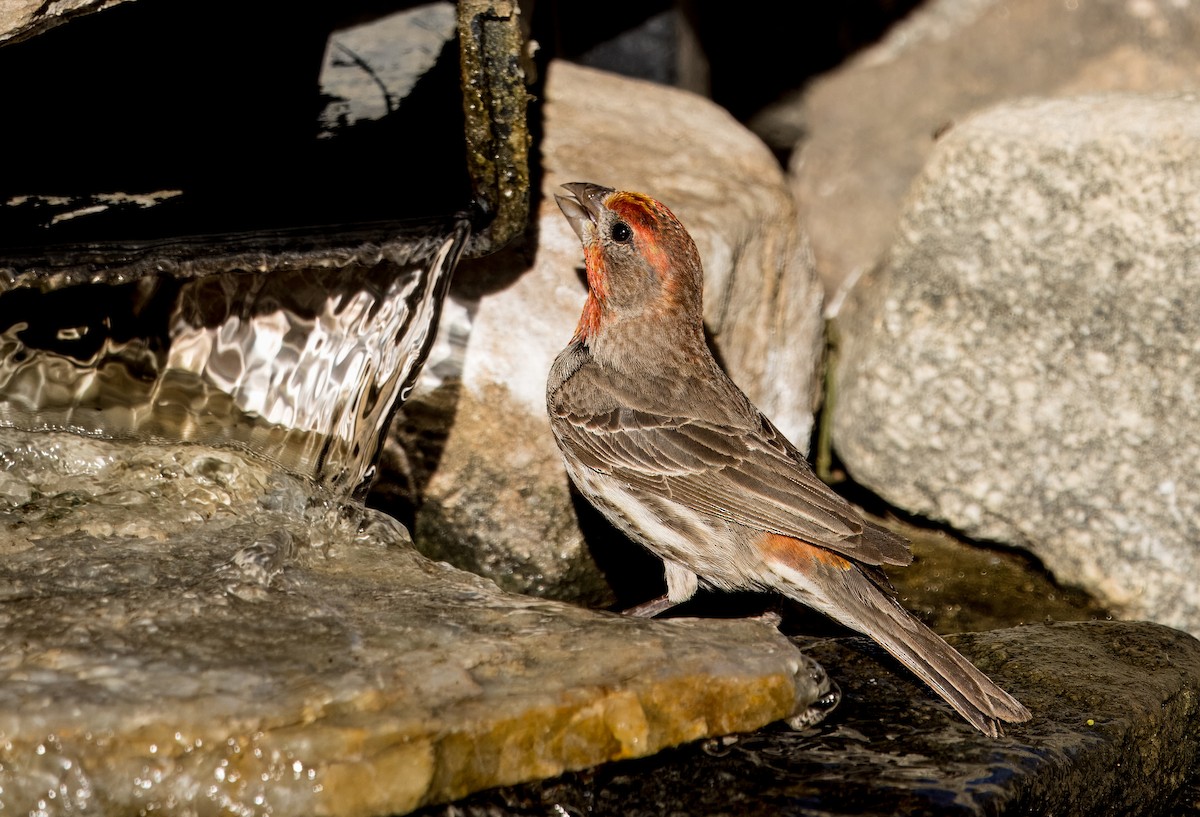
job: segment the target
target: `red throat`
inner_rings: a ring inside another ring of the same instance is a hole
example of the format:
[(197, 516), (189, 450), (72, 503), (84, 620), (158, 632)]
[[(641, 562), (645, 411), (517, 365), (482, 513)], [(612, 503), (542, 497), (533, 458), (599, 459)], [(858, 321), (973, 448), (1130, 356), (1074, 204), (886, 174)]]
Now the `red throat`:
[(600, 326), (601, 308), (595, 296), (589, 292), (579, 321), (571, 341), (587, 340), (594, 337)]
[(573, 341), (584, 340), (594, 337), (601, 325), (604, 301), (607, 295), (607, 281), (601, 247), (597, 244), (592, 244), (584, 248), (588, 287), (588, 295), (578, 324), (573, 337)]

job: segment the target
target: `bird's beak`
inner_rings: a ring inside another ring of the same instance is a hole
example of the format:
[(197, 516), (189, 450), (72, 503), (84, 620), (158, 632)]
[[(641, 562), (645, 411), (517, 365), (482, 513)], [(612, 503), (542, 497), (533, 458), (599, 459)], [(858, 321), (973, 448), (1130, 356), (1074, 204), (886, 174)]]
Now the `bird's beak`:
[(556, 201), (570, 225), (581, 241), (585, 241), (585, 228), (589, 223), (595, 225), (602, 211), (604, 200), (615, 191), (611, 189), (591, 183), (577, 182), (562, 185), (569, 192), (570, 196), (555, 195)]

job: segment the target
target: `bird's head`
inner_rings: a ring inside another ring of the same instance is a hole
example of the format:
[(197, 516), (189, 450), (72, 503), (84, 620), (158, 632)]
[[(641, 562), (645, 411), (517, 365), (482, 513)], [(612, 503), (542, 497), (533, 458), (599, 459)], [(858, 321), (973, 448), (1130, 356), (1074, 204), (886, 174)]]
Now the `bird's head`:
[(655, 322), (665, 321), (692, 334), (702, 333), (702, 267), (695, 244), (681, 224), (666, 206), (644, 194), (618, 191), (590, 183), (571, 183), (562, 186), (572, 195), (555, 198), (583, 245), (589, 295), (574, 338), (594, 341), (599, 334), (619, 325), (634, 331), (656, 331)]

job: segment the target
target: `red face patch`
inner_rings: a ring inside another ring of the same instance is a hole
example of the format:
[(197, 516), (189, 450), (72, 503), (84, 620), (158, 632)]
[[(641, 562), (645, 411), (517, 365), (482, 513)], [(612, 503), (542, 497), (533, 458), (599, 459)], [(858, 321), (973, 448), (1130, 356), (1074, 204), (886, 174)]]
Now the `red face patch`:
[(606, 206), (633, 228), (652, 233), (657, 232), (660, 222), (674, 220), (673, 214), (661, 203), (643, 194), (630, 192), (618, 192), (609, 197)]
[(607, 207), (632, 228), (637, 238), (637, 245), (645, 258), (660, 274), (665, 280), (669, 267), (669, 254), (663, 240), (664, 228), (679, 224), (671, 211), (659, 202), (643, 194), (630, 192), (619, 192), (612, 195), (606, 203)]
[(602, 246), (594, 242), (584, 246), (585, 267), (588, 283), (588, 295), (572, 340), (586, 339), (595, 335), (599, 328), (603, 311), (603, 303), (607, 296), (607, 279)]

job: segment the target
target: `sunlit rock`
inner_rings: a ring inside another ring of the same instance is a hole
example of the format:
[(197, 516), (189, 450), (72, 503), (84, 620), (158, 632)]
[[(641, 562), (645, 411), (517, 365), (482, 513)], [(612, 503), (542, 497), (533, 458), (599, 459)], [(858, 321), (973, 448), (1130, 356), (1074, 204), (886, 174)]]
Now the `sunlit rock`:
[(1200, 754), (1200, 642), (1178, 631), (1146, 623), (1087, 622), (1053, 626), (1033, 626), (953, 638), (953, 644), (1028, 703), (1034, 717), (999, 739), (987, 738), (953, 716), (946, 705), (860, 639), (833, 640), (808, 647), (815, 658), (842, 669), (843, 704), (817, 728), (802, 732), (766, 729), (751, 735), (701, 742), (643, 760), (620, 763), (535, 784), (486, 792), (448, 807), (423, 810), (420, 817), (504, 817), (548, 813), (607, 815), (647, 814), (838, 815), (1112, 814), (1123, 815), (1189, 814), (1190, 802), (1178, 800)]
[(393, 112), (411, 91), (421, 77), (435, 65), (442, 51), (455, 37), (455, 8), (450, 2), (430, 2), (334, 31), (327, 42), (320, 77), (321, 94), (328, 101), (320, 115), (324, 138), (336, 134), (338, 130), (361, 122), (380, 120)]
[(1200, 495), (1190, 477), (1200, 459), (1200, 311), (1200, 256), (1194, 238), (1200, 228), (1200, 107), (1193, 96), (1102, 95), (1065, 100), (1028, 100), (996, 108), (958, 125), (944, 136), (906, 207), (901, 230), (888, 264), (861, 287), (843, 317), (845, 343), (834, 415), (834, 444), (852, 475), (903, 510), (944, 521), (969, 536), (1031, 549), (1062, 582), (1084, 586), (1120, 616), (1151, 619), (1200, 634), (1200, 602), (1193, 579), (1200, 567)]
[(759, 116), (756, 128), (780, 132), (781, 147), (796, 145), (789, 168), (796, 200), (813, 245), (818, 271), (830, 294), (839, 292), (882, 260), (893, 237), (903, 198), (929, 156), (940, 133), (972, 113), (1003, 101), (1030, 95), (1059, 96), (1112, 91), (1179, 91), (1200, 89), (1200, 34), (1195, 7), (1172, 0), (1087, 0), (1083, 2), (1046, 2), (1042, 0), (939, 0), (920, 4), (877, 43)]
[(543, 777), (712, 735), (752, 729), (804, 709), (830, 690), (822, 672), (764, 621), (640, 621), (504, 593), (488, 581), (421, 558), (399, 526), (382, 515), (342, 505), (288, 476), (217, 448), (113, 444), (67, 435), (0, 431), (0, 803), (11, 813), (269, 813), (279, 815), (388, 815), (496, 785)]
[(11, 0), (0, 6), (0, 43), (10, 39), (32, 36), (81, 15), (90, 14), (121, 3), (127, 0), (71, 0), (50, 4), (34, 0)]

